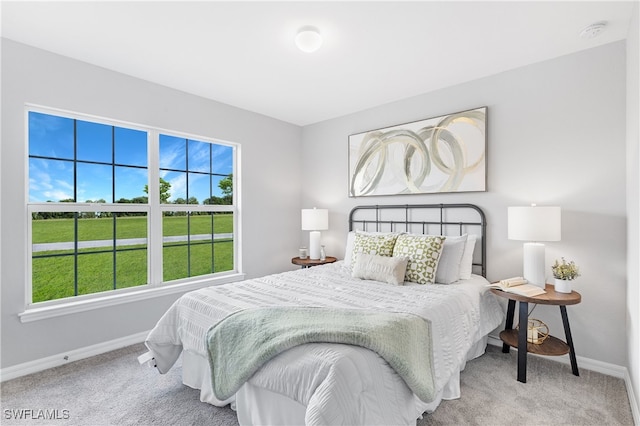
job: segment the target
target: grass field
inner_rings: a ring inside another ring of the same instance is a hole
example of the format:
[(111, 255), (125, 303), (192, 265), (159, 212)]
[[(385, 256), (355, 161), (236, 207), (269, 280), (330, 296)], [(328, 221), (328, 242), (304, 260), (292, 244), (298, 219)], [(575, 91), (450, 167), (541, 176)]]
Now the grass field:
[[(91, 248), (78, 250), (77, 257), (73, 250), (52, 250), (33, 253), (32, 284), (33, 302), (59, 299), (76, 295), (75, 275), (77, 266), (77, 295), (89, 294), (147, 284), (147, 245), (129, 245), (125, 246)], [(233, 240), (209, 240), (194, 241), (188, 246), (185, 242), (163, 244), (163, 281), (167, 281), (229, 270), (233, 270)], [(186, 216), (168, 216), (163, 218), (163, 236), (210, 234), (212, 227), (212, 216), (214, 233), (233, 233), (233, 216), (229, 214), (190, 216), (190, 222)], [(33, 220), (32, 232), (34, 244), (74, 241), (74, 219)], [(78, 219), (78, 241), (114, 240), (114, 218), (98, 218), (94, 219)], [(147, 217), (117, 217), (116, 222), (116, 239), (143, 238), (147, 237)]]
[[(32, 226), (33, 244), (44, 243), (74, 241), (74, 219), (48, 219), (46, 220), (32, 220)], [(113, 239), (113, 218), (96, 218), (94, 219), (78, 219), (78, 241), (105, 240)], [(214, 233), (228, 233), (233, 232), (233, 214), (216, 214), (210, 215), (190, 216), (191, 235), (211, 233), (211, 217), (213, 216), (213, 223)], [(143, 238), (147, 235), (147, 217), (135, 216), (137, 217), (117, 217), (116, 222), (116, 239)], [(163, 221), (163, 236), (187, 235), (187, 216), (164, 216)]]

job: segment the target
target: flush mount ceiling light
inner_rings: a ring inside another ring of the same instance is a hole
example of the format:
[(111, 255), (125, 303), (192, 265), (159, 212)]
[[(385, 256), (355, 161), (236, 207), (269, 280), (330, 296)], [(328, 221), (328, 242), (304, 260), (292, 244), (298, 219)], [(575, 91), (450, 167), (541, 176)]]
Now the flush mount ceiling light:
[(317, 51), (321, 47), (323, 40), (317, 28), (310, 26), (305, 26), (300, 29), (297, 34), (295, 38), (295, 42), (297, 47), (304, 52), (311, 53)]
[(606, 22), (602, 21), (603, 22), (597, 22), (590, 25), (584, 28), (580, 33), (580, 37), (584, 39), (589, 39), (597, 37), (606, 27)]

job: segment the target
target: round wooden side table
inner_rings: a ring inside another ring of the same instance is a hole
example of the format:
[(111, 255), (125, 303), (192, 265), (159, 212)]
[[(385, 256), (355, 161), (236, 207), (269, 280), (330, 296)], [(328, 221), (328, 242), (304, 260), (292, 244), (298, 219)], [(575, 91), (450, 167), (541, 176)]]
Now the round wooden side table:
[[(581, 302), (581, 296), (579, 292), (563, 293), (556, 292), (554, 285), (546, 284), (545, 289), (546, 293), (532, 297), (523, 296), (493, 288), (492, 293), (500, 297), (508, 299), (508, 306), (506, 319), (505, 330), (500, 333), (500, 337), (503, 342), (503, 353), (508, 353), (511, 346), (518, 349), (518, 365), (517, 380), (526, 384), (526, 365), (528, 352), (543, 355), (559, 356), (569, 353), (573, 375), (579, 376), (579, 372), (566, 309), (566, 305), (574, 305)], [(527, 327), (521, 324), (528, 324), (528, 303), (559, 306), (564, 327), (566, 342), (550, 335), (541, 344), (527, 343)], [(516, 301), (519, 302), (519, 330), (513, 330), (513, 323)]]

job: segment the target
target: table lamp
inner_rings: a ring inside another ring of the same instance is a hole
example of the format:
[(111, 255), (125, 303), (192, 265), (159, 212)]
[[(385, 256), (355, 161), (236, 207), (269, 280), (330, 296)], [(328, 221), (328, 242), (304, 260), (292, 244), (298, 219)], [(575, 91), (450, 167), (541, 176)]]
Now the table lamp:
[(302, 230), (310, 230), (309, 257), (312, 260), (316, 260), (320, 259), (320, 243), (321, 235), (320, 231), (328, 229), (328, 209), (320, 209), (315, 208), (311, 209), (302, 209), (301, 214)]
[(553, 241), (559, 241), (561, 237), (561, 208), (554, 206), (539, 206), (533, 205), (520, 207), (508, 207), (508, 239), (513, 240), (527, 241), (523, 247), (523, 277), (531, 284), (544, 288), (546, 283), (545, 276), (545, 245), (540, 242)]

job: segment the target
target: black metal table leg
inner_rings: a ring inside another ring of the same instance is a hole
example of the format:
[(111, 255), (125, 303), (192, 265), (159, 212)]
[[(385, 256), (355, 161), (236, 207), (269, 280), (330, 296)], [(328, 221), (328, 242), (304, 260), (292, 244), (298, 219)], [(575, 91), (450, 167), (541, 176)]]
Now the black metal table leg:
[[(516, 301), (514, 300), (508, 300), (508, 306), (506, 318), (505, 330), (511, 330), (513, 327), (513, 321)], [(502, 353), (509, 353), (510, 351), (510, 347), (507, 343), (503, 343)]]
[(526, 383), (527, 353), (527, 339), (528, 317), (528, 303), (520, 301), (519, 304), (519, 321), (518, 344), (518, 366), (517, 379), (519, 382)]
[(561, 304), (560, 309), (566, 338), (569, 349), (569, 354), (571, 363), (572, 371), (575, 376), (579, 376), (579, 373), (572, 337), (570, 329), (566, 306), (562, 305)]

